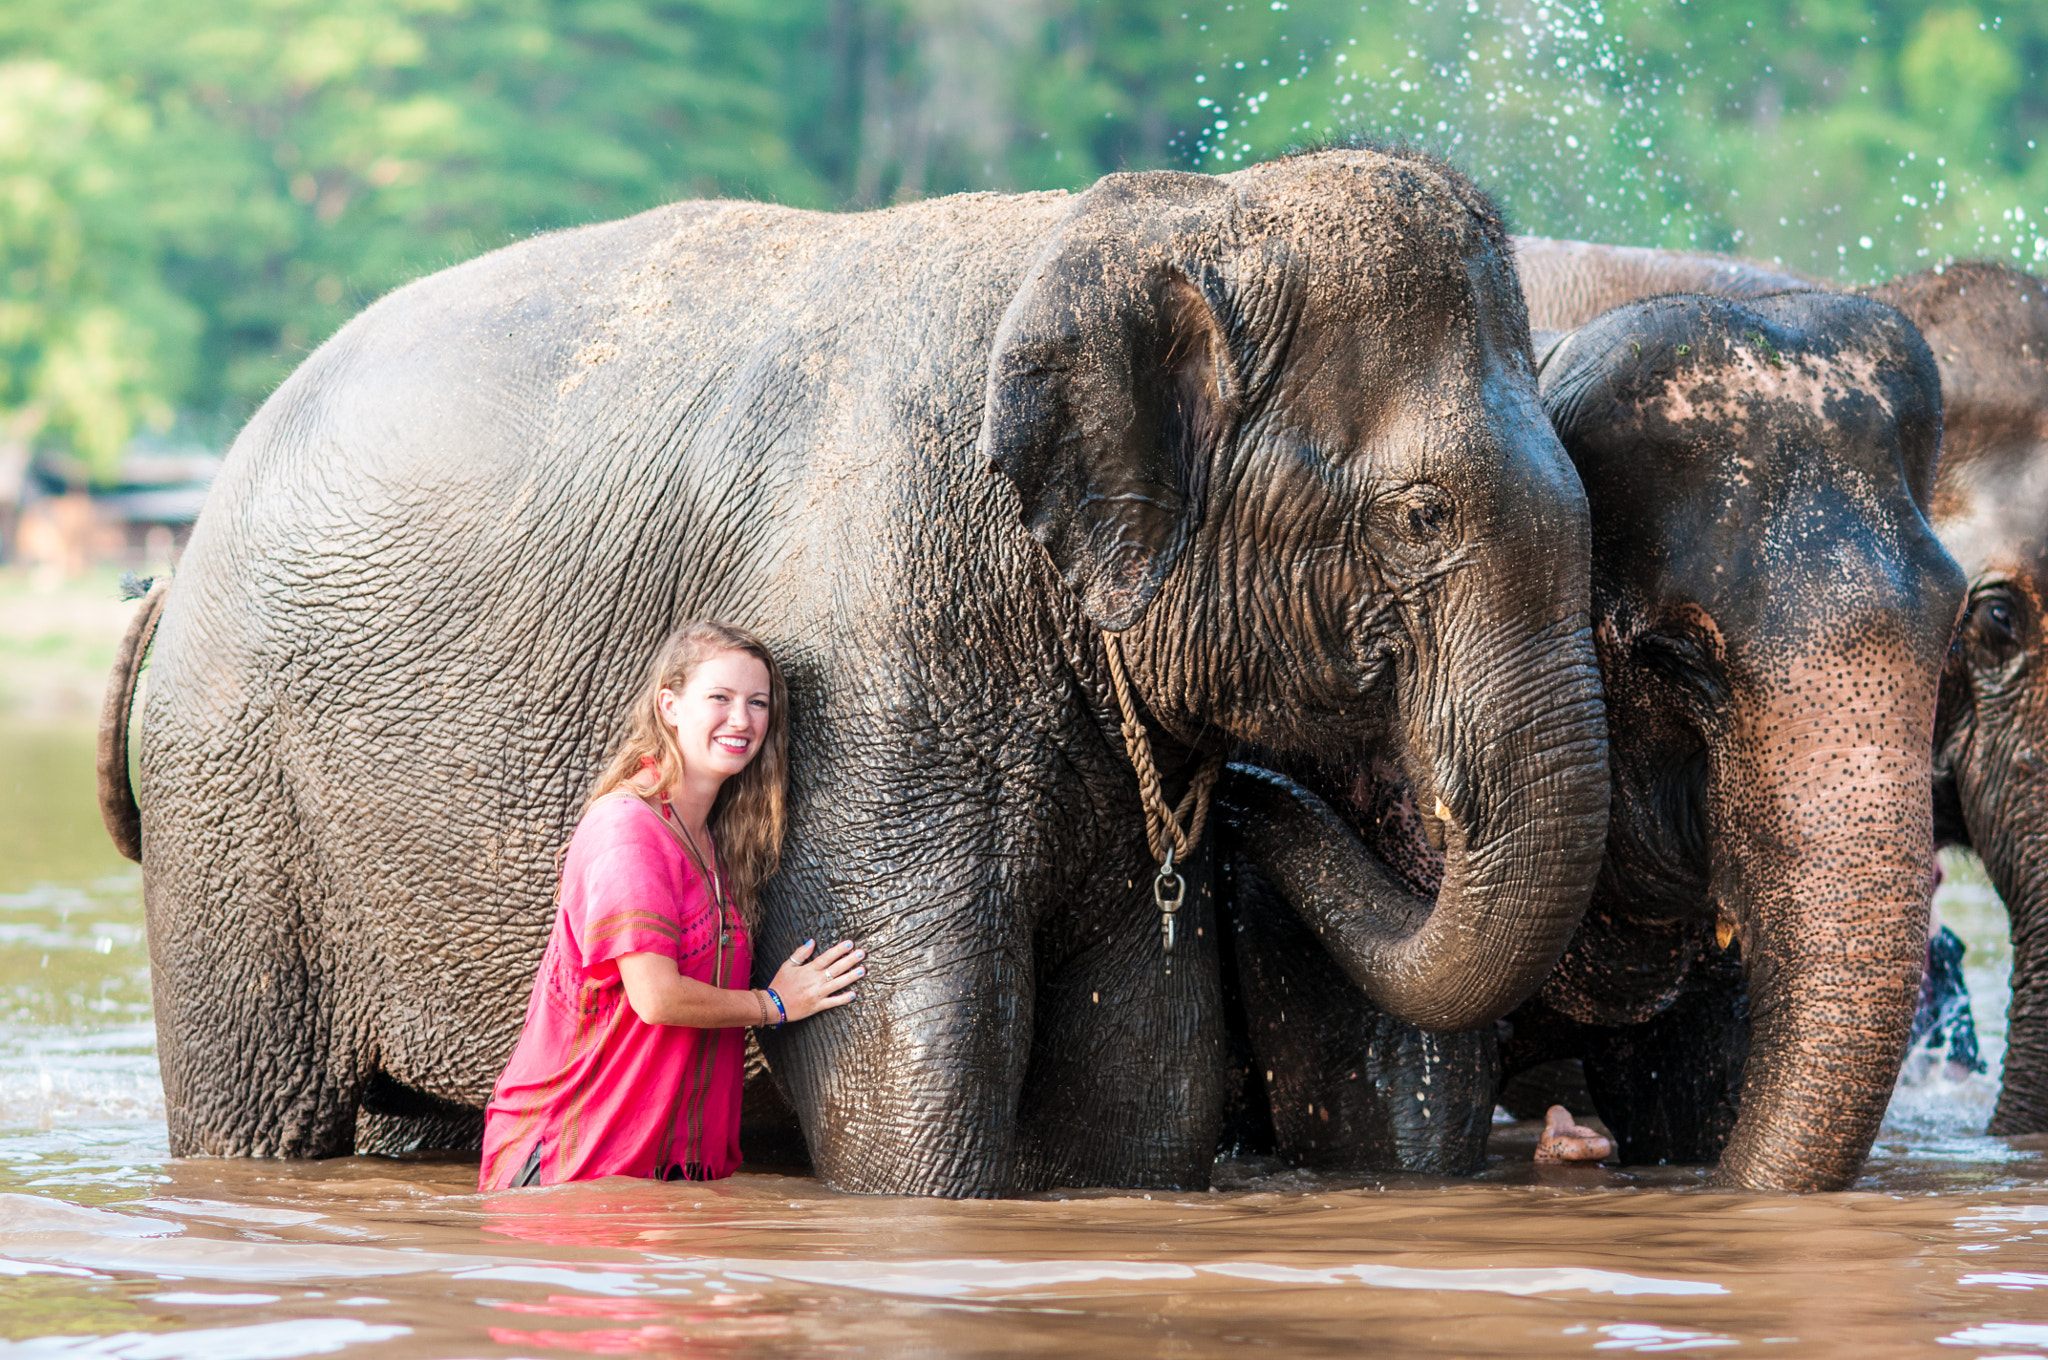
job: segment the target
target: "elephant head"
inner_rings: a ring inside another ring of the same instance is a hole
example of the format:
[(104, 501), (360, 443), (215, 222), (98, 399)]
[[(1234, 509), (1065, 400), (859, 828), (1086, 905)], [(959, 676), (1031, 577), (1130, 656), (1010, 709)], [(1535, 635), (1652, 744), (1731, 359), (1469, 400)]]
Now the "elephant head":
[[(1576, 923), (1597, 865), (1606, 801), (1605, 743), (1585, 606), (1587, 549), (1584, 497), (1537, 401), (1527, 325), (1497, 211), (1457, 173), (1422, 157), (1358, 151), (1301, 155), (1219, 179), (1173, 175), (1113, 176), (1081, 198), (1007, 310), (990, 364), (982, 448), (1019, 491), (1024, 520), (1095, 625), (1119, 635), (1150, 718), (1182, 748), (1217, 751), (1236, 741), (1281, 751), (1388, 753), (1436, 814), (1447, 851), (1443, 887), (1433, 903), (1381, 875), (1370, 907), (1331, 903), (1319, 922), (1362, 984), (1400, 1018), (1456, 1028), (1502, 1014), (1539, 982)], [(1268, 786), (1240, 815), (1274, 875), (1318, 876), (1326, 853), (1359, 848), (1300, 791)]]
[(1967, 610), (1943, 677), (1937, 755), (1936, 814), (1940, 837), (1976, 849), (2010, 913), (2014, 956), (2004, 1079), (1990, 1132), (2015, 1135), (2048, 1130), (2048, 819), (2048, 685), (2041, 670), (2048, 653), (2048, 282), (1994, 263), (1963, 263), (1892, 281), (1870, 292), (1907, 315), (1926, 337), (1940, 369), (1945, 410), (1943, 455), (1933, 498), (1933, 523), (1970, 581)]
[(1542, 369), (1543, 400), (1586, 485), (1594, 522), (1594, 631), (1610, 708), (1614, 798), (1607, 856), (1585, 924), (1541, 994), (1550, 1008), (1600, 1026), (1636, 1023), (1670, 1004), (1702, 958), (1739, 948), (1751, 1026), (1738, 1115), (1718, 1168), (1722, 1182), (1761, 1188), (1838, 1188), (1853, 1179), (1874, 1137), (1896, 1079), (1919, 987), (1931, 886), (1931, 755), (1938, 679), (1961, 595), (1961, 575), (1926, 520), (1941, 427), (1941, 393), (1931, 355), (1909, 323), (1889, 308), (1858, 298), (1803, 292), (1741, 303), (1700, 297), (1659, 298), (1613, 310), (1556, 343)]

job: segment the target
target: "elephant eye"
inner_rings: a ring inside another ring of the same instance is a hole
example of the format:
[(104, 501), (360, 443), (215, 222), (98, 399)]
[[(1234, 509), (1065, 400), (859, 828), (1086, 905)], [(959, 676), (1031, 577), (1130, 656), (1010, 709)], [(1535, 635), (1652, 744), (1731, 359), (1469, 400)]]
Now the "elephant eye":
[(2019, 650), (2019, 603), (2006, 589), (1995, 587), (1979, 592), (1971, 602), (1965, 625), (1965, 638), (1980, 660), (2001, 665)]
[(1424, 484), (1408, 488), (1394, 499), (1394, 519), (1401, 537), (1416, 545), (1429, 545), (1447, 536), (1452, 530), (1455, 520), (1455, 504), (1450, 496), (1439, 488)]
[(1726, 697), (1726, 689), (1707, 650), (1697, 639), (1681, 634), (1652, 632), (1643, 634), (1637, 639), (1634, 650), (1638, 661), (1648, 669), (1690, 690), (1712, 702), (1718, 703)]

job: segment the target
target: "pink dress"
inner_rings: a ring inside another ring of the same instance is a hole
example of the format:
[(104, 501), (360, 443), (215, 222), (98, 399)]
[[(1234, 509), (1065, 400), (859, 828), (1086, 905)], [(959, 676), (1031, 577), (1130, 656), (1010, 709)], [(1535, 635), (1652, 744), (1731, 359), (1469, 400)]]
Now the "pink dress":
[[(515, 1183), (551, 1184), (613, 1175), (698, 1180), (728, 1177), (741, 1162), (738, 1134), (744, 1059), (744, 1029), (709, 1030), (644, 1023), (627, 1003), (616, 960), (629, 953), (662, 953), (675, 959), (682, 975), (709, 984), (743, 988), (750, 981), (751, 949), (736, 912), (720, 910), (677, 838), (641, 798), (627, 794), (603, 798), (579, 822), (565, 858), (559, 911), (530, 998), (522, 1035), (487, 1107), (479, 1189), (504, 1189)], [(522, 1178), (538, 1148), (538, 1176)], [(721, 915), (728, 942), (721, 951)]]

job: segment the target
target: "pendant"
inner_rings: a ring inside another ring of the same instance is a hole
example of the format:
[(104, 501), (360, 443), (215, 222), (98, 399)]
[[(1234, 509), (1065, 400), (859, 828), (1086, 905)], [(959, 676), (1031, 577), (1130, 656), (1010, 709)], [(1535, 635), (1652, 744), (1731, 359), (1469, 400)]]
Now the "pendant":
[(1163, 953), (1169, 956), (1173, 953), (1176, 935), (1175, 929), (1176, 917), (1184, 899), (1186, 887), (1185, 880), (1175, 871), (1172, 852), (1169, 851), (1153, 884), (1155, 903), (1159, 911)]

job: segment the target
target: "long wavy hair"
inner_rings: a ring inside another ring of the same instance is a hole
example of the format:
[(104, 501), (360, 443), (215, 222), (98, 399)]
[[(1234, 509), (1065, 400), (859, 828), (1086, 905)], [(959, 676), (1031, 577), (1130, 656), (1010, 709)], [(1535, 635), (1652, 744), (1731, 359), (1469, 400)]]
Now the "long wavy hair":
[(735, 902), (750, 929), (756, 924), (760, 888), (777, 870), (786, 817), (788, 701), (783, 674), (768, 647), (751, 632), (729, 625), (700, 619), (681, 626), (660, 645), (626, 714), (625, 729), (584, 801), (579, 817), (602, 797), (629, 786), (649, 759), (654, 761), (662, 789), (672, 785), (684, 774), (683, 756), (673, 728), (659, 715), (658, 696), (664, 688), (680, 694), (697, 668), (713, 656), (737, 651), (759, 659), (767, 670), (770, 687), (770, 710), (766, 735), (752, 762), (722, 785), (707, 820)]

